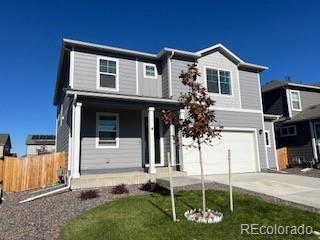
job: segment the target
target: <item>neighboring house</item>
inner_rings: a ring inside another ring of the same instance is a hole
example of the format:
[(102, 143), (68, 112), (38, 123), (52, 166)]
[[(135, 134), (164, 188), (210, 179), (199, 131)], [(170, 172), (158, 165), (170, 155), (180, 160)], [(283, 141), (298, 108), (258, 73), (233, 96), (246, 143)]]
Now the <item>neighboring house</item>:
[(268, 114), (272, 114), (281, 115), (281, 117), (275, 124), (275, 128), (277, 143), (277, 148), (287, 147), (288, 153), (289, 164), (305, 164), (310, 166), (310, 163), (315, 164), (319, 162), (320, 138), (320, 87), (315, 85), (298, 84), (292, 82), (275, 80), (265, 84), (262, 88), (264, 112)]
[[(231, 148), (233, 172), (256, 172), (266, 168), (277, 168), (273, 136), (273, 128), (269, 126), (275, 120), (274, 116), (264, 116), (262, 108), (260, 78), (260, 73), (268, 68), (262, 66), (246, 63), (221, 44), (196, 52), (165, 48), (156, 54), (147, 53), (72, 40), (63, 39), (54, 99), (54, 103), (57, 107), (56, 121), (57, 125), (57, 151), (68, 151), (68, 170), (73, 178), (78, 178), (82, 175), (100, 173), (118, 172), (148, 169), (149, 173), (156, 173), (158, 168), (166, 166), (168, 151), (174, 164), (179, 165), (179, 169), (190, 175), (200, 174), (197, 151), (175, 146), (172, 136), (177, 134), (173, 126), (165, 126), (160, 119), (161, 111), (168, 109), (180, 111), (181, 116), (185, 116), (184, 110), (178, 108), (178, 97), (188, 89), (181, 83), (179, 76), (182, 70), (187, 70), (187, 65), (196, 62), (202, 74), (199, 80), (203, 83), (216, 101), (216, 114), (217, 124), (223, 127), (221, 140), (215, 142), (213, 147), (205, 147), (203, 153), (205, 161), (205, 173), (227, 173), (227, 151)], [(270, 132), (268, 148), (266, 143), (265, 121)]]
[(55, 135), (28, 135), (26, 140), (27, 150), (26, 154), (27, 156), (31, 155), (35, 155), (46, 154), (55, 152)]
[(0, 134), (0, 159), (3, 159), (5, 155), (6, 156), (7, 156), (11, 155), (11, 148), (12, 148), (10, 136), (9, 134)]

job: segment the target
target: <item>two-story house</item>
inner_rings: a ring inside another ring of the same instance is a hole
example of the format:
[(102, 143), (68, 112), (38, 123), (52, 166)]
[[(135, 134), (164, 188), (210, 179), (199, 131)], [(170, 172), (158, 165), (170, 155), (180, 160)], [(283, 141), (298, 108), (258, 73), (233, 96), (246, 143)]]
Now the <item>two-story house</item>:
[(11, 144), (10, 135), (8, 134), (0, 134), (0, 159), (2, 159), (6, 156), (9, 156), (11, 151), (11, 146), (12, 148)]
[(180, 111), (181, 117), (185, 116), (185, 110), (178, 107), (178, 97), (187, 90), (179, 78), (181, 71), (187, 69), (187, 65), (196, 62), (201, 72), (200, 80), (216, 102), (215, 106), (217, 123), (222, 129), (222, 140), (217, 140), (213, 146), (204, 148), (205, 173), (227, 173), (227, 165), (228, 149), (231, 149), (233, 172), (256, 172), (266, 168), (277, 168), (274, 146), (274, 138), (272, 124), (273, 116), (264, 116), (262, 108), (261, 89), (259, 78), (261, 72), (267, 69), (263, 66), (247, 63), (220, 44), (195, 52), (166, 48), (154, 54), (71, 40), (63, 39), (54, 99), (54, 103), (57, 107), (57, 151), (68, 151), (68, 170), (74, 180), (86, 174), (105, 173), (114, 173), (147, 169), (153, 175), (157, 169), (167, 165), (167, 152), (179, 170), (195, 176), (200, 173), (197, 151), (175, 146), (173, 136), (177, 133), (173, 126), (165, 126), (160, 119), (162, 111), (168, 109)]
[(319, 156), (320, 144), (320, 87), (315, 85), (298, 84), (291, 82), (274, 80), (276, 81), (271, 81), (262, 87), (263, 103), (265, 113), (270, 114), (274, 114), (283, 116), (275, 123), (275, 129), (277, 144), (277, 148), (287, 147), (289, 164), (299, 164), (310, 165), (311, 162), (314, 165), (318, 164), (320, 155)]

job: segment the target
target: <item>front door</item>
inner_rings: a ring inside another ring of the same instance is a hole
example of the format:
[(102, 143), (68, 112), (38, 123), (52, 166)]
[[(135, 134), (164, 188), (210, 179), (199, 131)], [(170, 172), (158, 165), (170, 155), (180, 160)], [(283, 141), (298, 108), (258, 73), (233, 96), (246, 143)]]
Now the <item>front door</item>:
[[(158, 117), (155, 117), (155, 122), (154, 127), (155, 127), (154, 131), (155, 139), (155, 163), (158, 167), (159, 166), (161, 165), (160, 150), (160, 122)], [(144, 132), (145, 134), (144, 139), (144, 143), (145, 149), (144, 147), (145, 152), (144, 157), (145, 155), (145, 164), (146, 166), (149, 165), (149, 156), (148, 137), (148, 117), (145, 117), (144, 120)]]
[(318, 148), (318, 160), (320, 157), (320, 123), (316, 123), (314, 124), (315, 128), (316, 144), (318, 146), (317, 150)]

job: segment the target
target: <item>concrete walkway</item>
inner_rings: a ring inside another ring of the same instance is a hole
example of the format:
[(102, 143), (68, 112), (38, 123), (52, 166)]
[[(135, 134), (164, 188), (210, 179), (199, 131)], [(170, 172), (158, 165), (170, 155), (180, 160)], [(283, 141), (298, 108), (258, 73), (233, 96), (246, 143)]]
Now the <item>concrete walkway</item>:
[[(285, 200), (299, 204), (320, 209), (320, 178), (316, 178), (284, 174), (262, 173), (247, 173), (243, 174), (233, 174), (233, 186), (247, 190), (273, 196)], [(200, 181), (200, 176), (193, 176), (191, 177), (179, 177), (174, 179), (175, 186), (182, 186), (199, 183)], [(215, 182), (223, 184), (228, 184), (228, 175), (207, 175), (205, 178), (206, 182)]]

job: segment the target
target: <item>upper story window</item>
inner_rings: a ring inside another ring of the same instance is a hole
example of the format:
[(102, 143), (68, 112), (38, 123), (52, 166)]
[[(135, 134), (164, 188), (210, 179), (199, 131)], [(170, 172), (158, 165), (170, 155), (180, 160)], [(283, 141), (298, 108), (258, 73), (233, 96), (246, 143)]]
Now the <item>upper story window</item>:
[(290, 90), (291, 104), (292, 110), (297, 111), (301, 111), (301, 105), (300, 92), (296, 90)]
[(144, 77), (147, 78), (157, 78), (157, 72), (156, 65), (154, 64), (144, 64)]
[(209, 93), (216, 93), (226, 95), (230, 95), (232, 94), (231, 85), (231, 75), (230, 71), (211, 69), (213, 68), (206, 68), (205, 73), (206, 73), (206, 77), (207, 89)]
[(119, 115), (116, 113), (98, 113), (97, 116), (96, 122), (97, 130), (96, 128), (97, 134), (97, 139), (96, 146), (99, 148), (113, 148), (118, 147), (119, 143), (118, 142), (119, 140), (118, 135), (119, 137), (118, 131), (119, 133)]
[(294, 125), (290, 126), (282, 127), (280, 129), (280, 135), (281, 137), (296, 136), (297, 134), (296, 126)]
[(266, 145), (267, 147), (271, 147), (270, 140), (270, 132), (267, 130), (265, 130), (265, 139)]
[(118, 90), (118, 82), (119, 72), (118, 59), (109, 58), (105, 57), (98, 57), (98, 69), (97, 84), (97, 88), (99, 89)]

